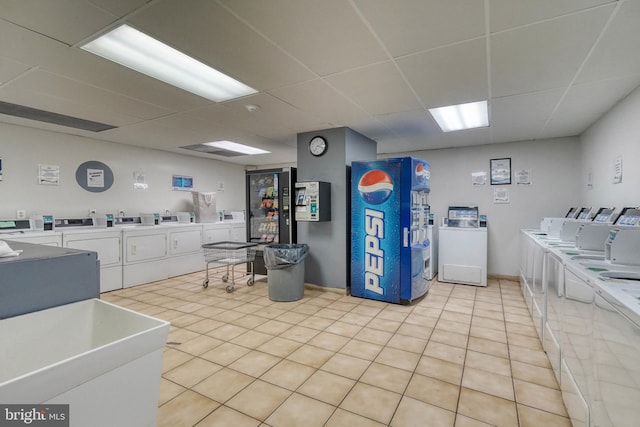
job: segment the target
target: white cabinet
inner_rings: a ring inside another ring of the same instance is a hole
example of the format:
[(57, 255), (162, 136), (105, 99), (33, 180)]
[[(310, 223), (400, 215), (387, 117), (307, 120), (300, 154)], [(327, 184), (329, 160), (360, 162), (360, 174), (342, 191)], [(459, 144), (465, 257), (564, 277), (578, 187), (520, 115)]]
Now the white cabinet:
[(202, 247), (203, 235), (203, 228), (201, 224), (189, 224), (187, 225), (172, 225), (167, 227), (168, 239), (168, 273), (170, 277), (186, 274), (204, 269), (205, 265)]
[(246, 228), (245, 223), (236, 223), (231, 225), (230, 230), (230, 237), (231, 241), (238, 242), (246, 242)]
[(169, 277), (169, 270), (166, 262), (167, 252), (167, 230), (163, 227), (150, 226), (148, 227), (139, 227), (123, 230), (123, 249), (124, 253), (123, 268), (123, 287), (128, 287), (159, 280), (165, 279)]
[(107, 229), (102, 230), (82, 231), (67, 231), (63, 232), (63, 247), (92, 251), (97, 252), (100, 265), (100, 293), (122, 288), (123, 287), (122, 276), (122, 234), (121, 230)]
[(203, 243), (209, 243), (225, 241), (246, 242), (246, 227), (245, 222), (220, 222), (218, 223), (204, 224), (203, 231)]

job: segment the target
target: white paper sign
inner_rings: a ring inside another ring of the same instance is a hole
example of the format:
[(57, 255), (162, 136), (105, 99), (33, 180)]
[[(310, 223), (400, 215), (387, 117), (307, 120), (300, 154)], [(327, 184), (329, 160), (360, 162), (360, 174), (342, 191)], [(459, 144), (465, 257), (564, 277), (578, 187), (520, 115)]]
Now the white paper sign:
[(87, 187), (104, 188), (104, 170), (95, 169), (91, 169), (87, 168)]
[(487, 173), (485, 172), (475, 172), (471, 174), (472, 181), (472, 185), (475, 186), (479, 186), (486, 185), (487, 177)]
[(494, 188), (494, 191), (493, 202), (497, 204), (498, 203), (510, 203), (509, 197), (509, 193), (508, 188), (500, 187), (498, 188)]
[(517, 171), (516, 172), (515, 174), (516, 178), (516, 184), (530, 185), (531, 184), (531, 180), (532, 170), (530, 169), (525, 169)]
[(619, 156), (615, 158), (614, 163), (614, 172), (613, 183), (616, 184), (622, 182), (622, 156)]
[(55, 165), (38, 164), (38, 183), (41, 185), (58, 185), (60, 176), (60, 166)]

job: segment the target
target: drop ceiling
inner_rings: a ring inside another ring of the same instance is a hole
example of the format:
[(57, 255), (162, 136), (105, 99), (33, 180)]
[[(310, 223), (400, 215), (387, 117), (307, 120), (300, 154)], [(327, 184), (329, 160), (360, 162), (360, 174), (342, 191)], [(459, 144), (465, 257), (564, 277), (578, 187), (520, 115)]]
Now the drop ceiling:
[[(296, 161), (296, 133), (347, 126), (377, 141), (379, 153), (389, 153), (540, 139), (578, 135), (640, 84), (640, 56), (635, 45), (640, 38), (640, 0), (228, 0), (0, 0), (0, 101), (115, 126), (98, 133), (2, 114), (0, 121), (101, 140), (211, 158), (244, 165), (262, 165)], [(83, 43), (124, 22), (259, 90), (256, 94), (218, 104), (150, 78), (79, 49)], [(428, 113), (427, 108), (488, 99), (491, 127), (443, 134)], [(266, 149), (272, 154), (230, 157), (184, 150), (179, 147), (225, 139)], [(248, 112), (247, 105), (260, 107)]]

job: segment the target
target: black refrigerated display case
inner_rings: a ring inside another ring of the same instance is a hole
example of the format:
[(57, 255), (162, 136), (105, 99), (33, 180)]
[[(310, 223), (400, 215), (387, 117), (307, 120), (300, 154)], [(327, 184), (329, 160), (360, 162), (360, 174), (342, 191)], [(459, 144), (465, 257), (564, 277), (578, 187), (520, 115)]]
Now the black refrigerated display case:
[(254, 273), (266, 275), (267, 271), (264, 264), (263, 253), (264, 246), (273, 243), (297, 243), (297, 232), (291, 200), (293, 196), (296, 177), (296, 168), (281, 168), (277, 169), (246, 171), (246, 182), (247, 242), (258, 243), (254, 265)]

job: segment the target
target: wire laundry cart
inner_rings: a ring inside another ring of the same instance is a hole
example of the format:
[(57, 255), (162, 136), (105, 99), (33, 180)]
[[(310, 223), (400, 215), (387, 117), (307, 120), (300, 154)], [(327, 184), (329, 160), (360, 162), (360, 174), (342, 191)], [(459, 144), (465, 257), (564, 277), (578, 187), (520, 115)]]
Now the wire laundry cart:
[(221, 279), (226, 283), (231, 279), (231, 284), (226, 286), (226, 290), (229, 294), (235, 290), (235, 265), (246, 264), (250, 265), (250, 272), (243, 272), (243, 275), (252, 275), (247, 281), (247, 286), (252, 286), (255, 282), (254, 262), (255, 258), (257, 243), (243, 242), (222, 241), (202, 245), (206, 263), (206, 277), (203, 283), (203, 287), (207, 288), (209, 284), (209, 271), (210, 265), (217, 267), (226, 267)]

